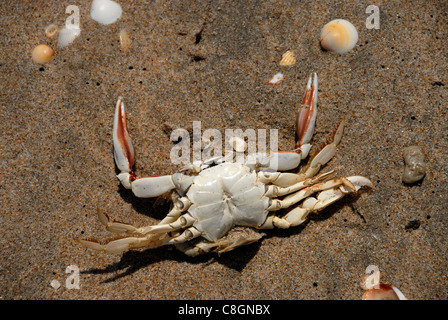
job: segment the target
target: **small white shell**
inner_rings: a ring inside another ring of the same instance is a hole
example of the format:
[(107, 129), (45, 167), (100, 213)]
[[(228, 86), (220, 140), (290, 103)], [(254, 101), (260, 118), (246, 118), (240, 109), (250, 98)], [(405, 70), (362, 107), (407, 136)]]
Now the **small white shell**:
[(280, 62), (280, 66), (290, 66), (295, 64), (296, 63), (296, 59), (293, 51), (292, 51), (289, 50), (284, 53)]
[(45, 32), (46, 36), (51, 39), (52, 38), (57, 34), (59, 30), (58, 29), (57, 25), (53, 24), (51, 24), (46, 27)]
[(40, 44), (33, 49), (32, 54), (32, 58), (34, 62), (41, 64), (48, 62), (54, 54), (55, 53), (53, 49), (47, 45), (41, 44)]
[(285, 76), (281, 73), (278, 73), (274, 75), (271, 79), (271, 80), (268, 81), (268, 84), (273, 85), (277, 85), (281, 82), (283, 81), (284, 77)]
[(120, 5), (116, 2), (111, 0), (94, 0), (92, 3), (91, 10), (90, 14), (92, 19), (102, 24), (106, 25), (111, 24), (115, 22), (120, 18), (122, 13), (122, 9)]
[(62, 48), (70, 44), (79, 36), (81, 31), (79, 28), (73, 27), (68, 28), (66, 25), (62, 30), (60, 30), (58, 38), (58, 45), (61, 49)]
[(320, 43), (323, 49), (336, 52), (342, 54), (347, 52), (353, 49), (356, 44), (358, 40), (358, 33), (355, 27), (349, 21), (341, 19), (336, 19), (326, 24), (323, 28), (321, 32), (320, 39)]

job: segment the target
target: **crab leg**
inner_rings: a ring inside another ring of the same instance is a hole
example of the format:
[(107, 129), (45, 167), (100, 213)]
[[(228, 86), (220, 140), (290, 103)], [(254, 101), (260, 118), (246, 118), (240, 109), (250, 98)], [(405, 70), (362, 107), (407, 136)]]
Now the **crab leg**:
[[(281, 218), (274, 215), (269, 216), (264, 224), (258, 227), (262, 229), (268, 229), (276, 227), (285, 228), (296, 226), (304, 222), (309, 213), (319, 211), (335, 202), (345, 196), (346, 194), (359, 191), (360, 188), (365, 187), (373, 187), (372, 182), (366, 178), (361, 176), (352, 176), (342, 179), (347, 181), (350, 183), (339, 183), (334, 179), (328, 181), (319, 187), (312, 189), (307, 192), (299, 192), (292, 197), (285, 201), (285, 200), (279, 201), (277, 205), (273, 204), (269, 210), (278, 210), (282, 208), (286, 208), (294, 204), (295, 200), (300, 201), (305, 198), (301, 206), (299, 206), (290, 211), (285, 217)], [(323, 190), (318, 194), (317, 198), (309, 197), (310, 192), (314, 192), (319, 189)], [(300, 196), (296, 195), (302, 193)]]
[[(265, 195), (271, 197), (276, 196), (280, 196), (292, 193), (304, 188), (312, 185), (322, 181), (330, 175), (334, 173), (334, 170), (326, 173), (323, 173), (316, 177), (305, 178), (305, 175), (300, 174), (286, 173), (276, 172), (272, 173), (266, 172), (259, 172), (258, 177), (258, 181), (265, 184), (267, 188)], [(266, 185), (271, 182), (274, 185)]]
[(345, 124), (345, 120), (342, 120), (337, 129), (333, 137), (333, 141), (322, 148), (311, 160), (304, 173), (305, 177), (308, 178), (314, 176), (320, 170), (321, 166), (327, 163), (333, 157), (336, 152), (336, 148), (340, 141), (342, 137), (343, 131)]
[[(347, 178), (333, 178), (333, 179), (323, 182), (312, 185), (286, 197), (282, 200), (277, 200), (279, 199), (272, 200), (272, 205), (267, 210), (278, 210), (283, 208), (287, 208), (299, 202), (313, 194), (313, 193), (330, 189), (334, 189), (340, 186), (344, 186), (353, 192), (356, 192), (356, 188), (351, 181)], [(276, 192), (282, 195), (283, 195), (283, 192)], [(288, 187), (284, 189), (289, 189)]]
[(192, 178), (182, 174), (178, 174), (153, 177), (137, 178), (132, 170), (135, 158), (135, 153), (127, 126), (125, 114), (125, 107), (121, 97), (119, 97), (117, 102), (114, 120), (113, 133), (114, 155), (115, 161), (118, 168), (121, 172), (117, 176), (123, 186), (128, 189), (131, 189), (136, 196), (144, 198), (152, 197), (156, 197), (176, 188), (182, 191), (186, 190), (191, 183)]
[(179, 198), (174, 204), (174, 206), (163, 220), (162, 220), (156, 225), (147, 226), (138, 228), (128, 224), (120, 222), (116, 222), (98, 208), (97, 212), (100, 222), (105, 226), (108, 231), (121, 234), (124, 233), (135, 236), (143, 236), (150, 233), (162, 233), (172, 231), (181, 228), (194, 222), (190, 215), (185, 215), (180, 218), (182, 213), (189, 209), (190, 203), (187, 198)]
[(171, 237), (168, 236), (168, 232), (176, 231), (192, 225), (196, 220), (188, 214), (182, 215), (177, 220), (172, 223), (166, 224), (161, 224), (139, 228), (126, 224), (114, 222), (106, 215), (98, 211), (102, 223), (105, 224), (107, 229), (112, 232), (121, 233), (125, 232), (131, 236), (111, 241), (103, 245), (94, 240), (86, 240), (78, 239), (77, 241), (87, 248), (102, 251), (109, 253), (117, 253), (134, 248), (144, 247), (153, 248), (165, 245), (179, 243), (191, 239), (200, 235), (200, 232), (192, 226), (179, 236)]
[(128, 237), (120, 239), (111, 241), (104, 245), (101, 244), (96, 241), (77, 239), (78, 242), (87, 248), (108, 253), (120, 253), (135, 248), (139, 248), (143, 247), (154, 248), (162, 245), (163, 240), (159, 239), (156, 241), (153, 239), (133, 237)]

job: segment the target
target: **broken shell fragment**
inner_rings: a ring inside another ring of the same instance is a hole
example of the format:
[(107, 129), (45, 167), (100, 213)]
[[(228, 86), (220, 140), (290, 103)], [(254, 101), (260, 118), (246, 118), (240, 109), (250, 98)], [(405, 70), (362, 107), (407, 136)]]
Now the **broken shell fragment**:
[(323, 28), (321, 32), (320, 39), (320, 43), (323, 49), (336, 52), (342, 54), (347, 52), (353, 49), (356, 44), (358, 40), (358, 33), (355, 27), (349, 21), (341, 19), (336, 19), (326, 24)]
[(405, 164), (403, 173), (402, 177), (402, 181), (406, 183), (411, 184), (423, 179), (426, 173), (426, 165), (424, 161), (424, 157), (421, 147), (416, 146), (405, 147), (403, 155)]
[(59, 30), (58, 29), (57, 25), (53, 24), (51, 24), (46, 27), (45, 32), (46, 36), (51, 39), (52, 38), (57, 34)]
[(362, 298), (362, 300), (408, 300), (400, 290), (394, 286), (387, 284), (380, 284), (371, 288), (365, 292)]
[(274, 75), (267, 83), (271, 85), (277, 85), (281, 82), (283, 81), (284, 77), (285, 76), (281, 73), (278, 73)]
[(289, 50), (284, 53), (280, 62), (280, 66), (290, 66), (295, 64), (296, 63), (296, 59), (293, 51), (292, 51)]
[(94, 0), (92, 3), (91, 10), (90, 14), (92, 19), (102, 24), (106, 25), (111, 24), (115, 22), (120, 18), (122, 13), (122, 9), (120, 5), (116, 2), (111, 0)]
[(41, 44), (40, 44), (33, 49), (32, 54), (32, 58), (34, 62), (41, 64), (48, 62), (54, 54), (55, 53), (53, 49), (47, 45)]
[(126, 30), (125, 29), (121, 29), (119, 35), (119, 37), (121, 48), (124, 51), (128, 50), (130, 46), (132, 41), (131, 40)]

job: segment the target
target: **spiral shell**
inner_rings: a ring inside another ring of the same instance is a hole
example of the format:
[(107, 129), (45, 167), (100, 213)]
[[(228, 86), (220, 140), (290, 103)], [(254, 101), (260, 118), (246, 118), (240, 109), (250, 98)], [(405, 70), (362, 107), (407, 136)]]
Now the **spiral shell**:
[(349, 21), (341, 19), (336, 19), (326, 24), (323, 28), (321, 32), (320, 39), (320, 43), (323, 49), (336, 52), (342, 54), (347, 52), (353, 49), (356, 44), (358, 40), (358, 33), (355, 27)]

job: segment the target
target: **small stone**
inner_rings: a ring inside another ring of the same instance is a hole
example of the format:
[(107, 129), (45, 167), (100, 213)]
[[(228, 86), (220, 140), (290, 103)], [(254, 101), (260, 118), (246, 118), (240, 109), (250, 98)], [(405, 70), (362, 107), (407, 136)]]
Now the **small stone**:
[(402, 178), (402, 181), (406, 183), (411, 184), (421, 180), (425, 176), (426, 172), (426, 165), (424, 161), (424, 156), (421, 148), (417, 146), (411, 146), (405, 148), (403, 154), (405, 165)]

